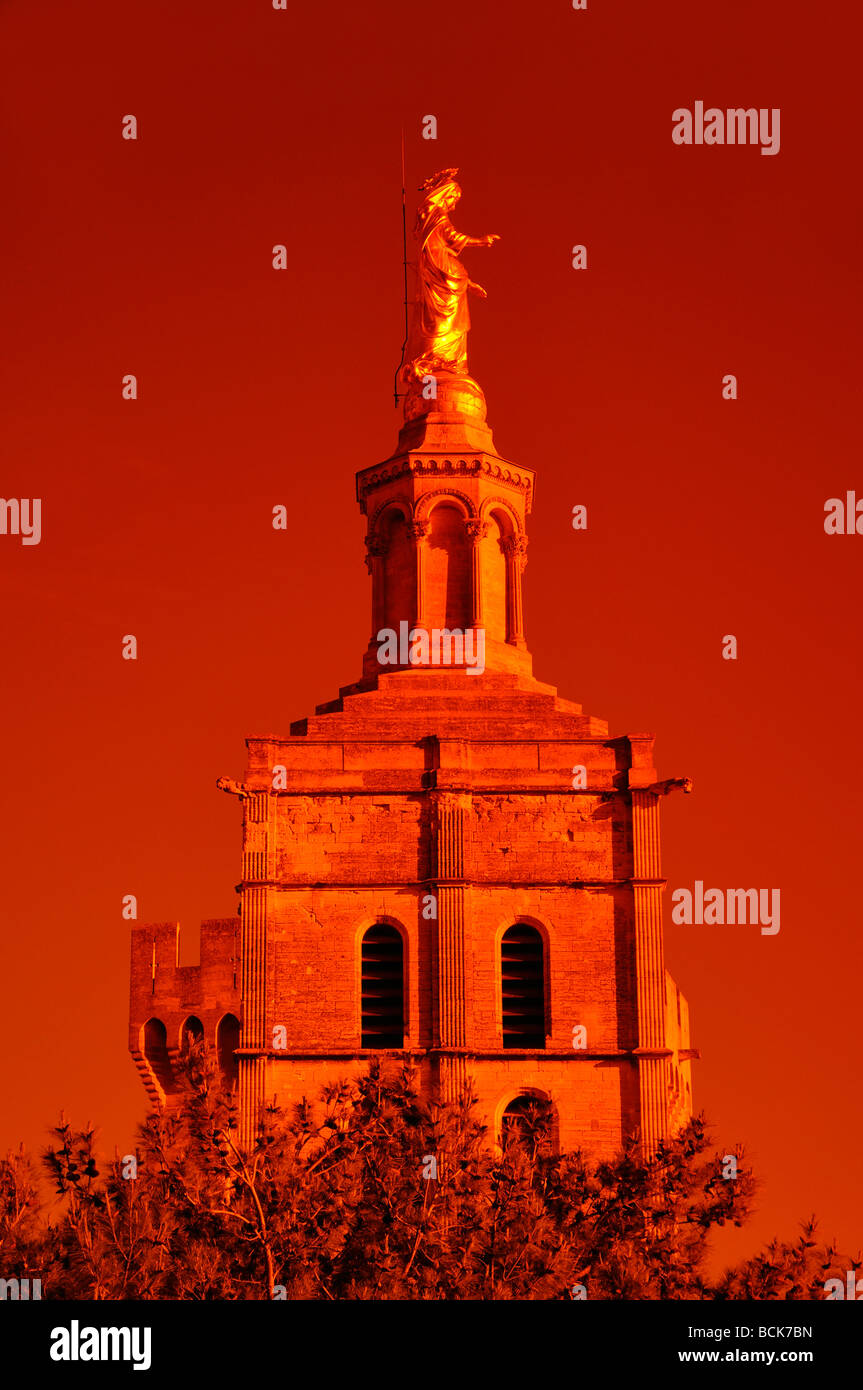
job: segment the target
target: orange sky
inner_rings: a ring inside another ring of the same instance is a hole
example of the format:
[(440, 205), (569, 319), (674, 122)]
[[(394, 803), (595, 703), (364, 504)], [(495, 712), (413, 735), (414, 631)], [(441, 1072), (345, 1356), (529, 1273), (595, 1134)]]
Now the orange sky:
[[(405, 127), (409, 187), (448, 164), (462, 168), (459, 230), (503, 236), (468, 266), (490, 294), (472, 305), (471, 370), (484, 386), (498, 450), (539, 473), (524, 601), (536, 674), (621, 732), (656, 731), (659, 776), (692, 776), (696, 792), (662, 804), (668, 885), (781, 888), (782, 930), (672, 926), (666, 894), (667, 962), (692, 1004), (696, 1096), (725, 1144), (746, 1143), (765, 1182), (757, 1220), (727, 1248), (743, 1251), (815, 1211), (844, 1246), (860, 1246), (859, 928), (860, 538), (824, 535), (825, 499), (863, 488), (858, 437), (860, 342), (859, 42), (850, 17), (796, 0), (640, 3), (472, 0), (447, 10), (388, 1), (271, 7), (267, 0), (150, 0), (145, 4), (6, 1), (0, 13), (5, 140), (3, 497), (42, 497), (42, 543), (2, 535), (6, 1018), (0, 1143), (40, 1144), (59, 1111), (100, 1124), (107, 1146), (128, 1144), (145, 1099), (126, 1049), (129, 939), (120, 898), (135, 892), (143, 919), (196, 921), (235, 912), (240, 844), (238, 805), (214, 789), (217, 775), (242, 775), (245, 735), (280, 732), (358, 675), (369, 624), (369, 587), (352, 475), (393, 451), (398, 424), (390, 393), (402, 336), (399, 141)], [(671, 111), (695, 104), (781, 108), (782, 150), (674, 145)], [(273, 244), (287, 244), (291, 270), (271, 270)], [(123, 634), (137, 634), (138, 663), (120, 660)], [(588, 271), (570, 269), (572, 244), (588, 245)], [(120, 381), (137, 373), (141, 398), (122, 402)], [(720, 659), (724, 634), (738, 636), (739, 661)], [(138, 116), (138, 142), (120, 139), (124, 114)], [(721, 378), (736, 373), (740, 399), (722, 401)], [(289, 507), (288, 532), (270, 527), (275, 503)], [(588, 506), (588, 531), (571, 530), (574, 504)], [(437, 143), (419, 137), (427, 113), (439, 119)]]

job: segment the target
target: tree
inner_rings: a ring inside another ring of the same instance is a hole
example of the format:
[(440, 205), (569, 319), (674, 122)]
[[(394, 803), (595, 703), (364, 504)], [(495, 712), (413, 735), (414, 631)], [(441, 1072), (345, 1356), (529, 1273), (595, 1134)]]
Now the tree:
[(817, 1246), (812, 1225), (795, 1246), (778, 1244), (712, 1283), (704, 1271), (710, 1233), (728, 1221), (743, 1224), (756, 1186), (739, 1150), (736, 1178), (727, 1179), (727, 1157), (711, 1151), (703, 1118), (695, 1120), (647, 1160), (633, 1139), (613, 1162), (589, 1163), (580, 1153), (553, 1153), (547, 1112), (528, 1103), (507, 1130), (502, 1151), (492, 1144), (469, 1091), (453, 1105), (422, 1100), (410, 1069), (392, 1073), (374, 1063), (363, 1077), (325, 1089), (320, 1107), (303, 1102), (292, 1115), (268, 1109), (252, 1153), (238, 1147), (234, 1094), (223, 1088), (207, 1050), (199, 1043), (185, 1057), (185, 1095), (179, 1110), (154, 1114), (141, 1126), (135, 1163), (117, 1156), (100, 1171), (91, 1128), (76, 1132), (62, 1120), (43, 1159), (61, 1202), (60, 1215), (47, 1224), (38, 1209), (33, 1171), (23, 1154), (0, 1164), (0, 1247), (6, 1268), (24, 1263), (54, 1298), (229, 1300), (262, 1299), (559, 1299), (579, 1296), (581, 1285), (590, 1299), (824, 1298), (824, 1280), (840, 1270), (834, 1249)]

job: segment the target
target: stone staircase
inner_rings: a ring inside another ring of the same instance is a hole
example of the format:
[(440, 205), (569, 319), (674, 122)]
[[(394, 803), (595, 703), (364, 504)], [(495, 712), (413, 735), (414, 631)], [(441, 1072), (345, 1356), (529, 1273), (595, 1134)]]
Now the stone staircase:
[(521, 675), (495, 672), (476, 676), (452, 670), (432, 672), (425, 670), (377, 676), (343, 688), (337, 699), (320, 704), (313, 715), (290, 724), (290, 735), (310, 738), (381, 737), (421, 738), (446, 731), (446, 738), (491, 739), (601, 737), (608, 734), (607, 722), (584, 714), (581, 705), (561, 698), (555, 688)]

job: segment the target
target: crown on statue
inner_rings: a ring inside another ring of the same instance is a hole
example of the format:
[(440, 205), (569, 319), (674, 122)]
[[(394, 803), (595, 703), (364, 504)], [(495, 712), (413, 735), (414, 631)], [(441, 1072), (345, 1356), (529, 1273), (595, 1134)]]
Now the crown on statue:
[(459, 172), (458, 168), (450, 168), (439, 172), (425, 181), (421, 186), (419, 191), (429, 193), (450, 182), (454, 181)]

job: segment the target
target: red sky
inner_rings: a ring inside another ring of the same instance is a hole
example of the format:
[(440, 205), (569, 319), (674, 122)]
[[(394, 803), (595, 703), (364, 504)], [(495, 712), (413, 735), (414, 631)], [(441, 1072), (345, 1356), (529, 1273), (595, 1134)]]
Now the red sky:
[[(536, 673), (621, 732), (655, 731), (659, 776), (691, 775), (696, 791), (663, 803), (668, 963), (690, 1001), (696, 1046), (695, 1094), (725, 1146), (743, 1140), (764, 1180), (757, 1219), (726, 1248), (742, 1252), (814, 1212), (846, 1248), (861, 1245), (859, 1027), (860, 574), (863, 538), (825, 536), (824, 501), (863, 486), (860, 458), (860, 199), (859, 36), (851, 3), (820, 10), (802, 0), (641, 3), (464, 0), (457, 8), (343, 1), (274, 11), (269, 0), (5, 2), (0, 10), (0, 117), (5, 127), (3, 497), (42, 497), (42, 543), (2, 536), (5, 1035), (0, 1143), (38, 1145), (59, 1111), (100, 1124), (107, 1146), (128, 1144), (145, 1099), (126, 1049), (128, 935), (120, 898), (135, 892), (143, 919), (184, 922), (235, 912), (240, 844), (237, 804), (214, 789), (217, 775), (242, 775), (245, 736), (286, 728), (359, 674), (370, 608), (353, 474), (393, 452), (398, 421), (390, 395), (402, 337), (399, 137), (405, 128), (409, 189), (443, 166), (461, 167), (460, 230), (503, 236), (469, 263), (490, 299), (474, 303), (470, 369), (483, 385), (499, 452), (539, 473), (524, 594)], [(709, 886), (780, 888), (781, 932), (670, 925), (670, 890), (699, 879)], [(781, 151), (673, 144), (671, 112), (694, 103), (781, 109)], [(139, 661), (120, 660), (123, 634), (137, 634)], [(273, 244), (288, 245), (290, 271), (271, 269)], [(138, 375), (139, 401), (121, 400), (122, 375)], [(572, 244), (588, 246), (588, 270), (570, 268)], [(571, 530), (573, 504), (588, 506), (588, 531)], [(289, 507), (288, 532), (270, 527), (275, 503)], [(424, 114), (438, 117), (438, 141), (419, 138)], [(738, 375), (739, 400), (722, 401), (724, 374)], [(726, 633), (738, 636), (739, 660), (721, 660)], [(121, 140), (122, 117), (138, 118), (138, 141)]]

